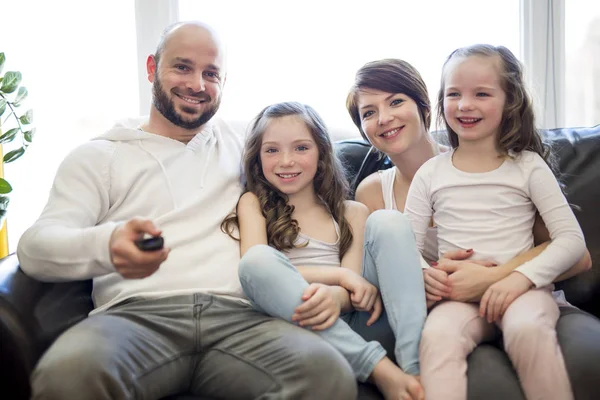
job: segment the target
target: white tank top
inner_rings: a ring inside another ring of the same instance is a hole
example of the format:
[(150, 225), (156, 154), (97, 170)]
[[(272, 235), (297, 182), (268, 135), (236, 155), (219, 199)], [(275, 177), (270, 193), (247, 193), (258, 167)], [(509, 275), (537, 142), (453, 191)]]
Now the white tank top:
[[(385, 210), (398, 210), (394, 193), (393, 186), (395, 179), (397, 169), (393, 167), (388, 169), (378, 171), (381, 179), (382, 191)], [(429, 227), (426, 233), (423, 257), (429, 262), (438, 261), (439, 257), (438, 253), (437, 236), (437, 227)]]
[(337, 237), (336, 242), (330, 243), (311, 238), (300, 232), (294, 243), (297, 246), (304, 246), (290, 249), (284, 252), (288, 257), (293, 266), (322, 266), (341, 267), (339, 255), (339, 250), (340, 232), (338, 223), (332, 217), (331, 219), (334, 225)]

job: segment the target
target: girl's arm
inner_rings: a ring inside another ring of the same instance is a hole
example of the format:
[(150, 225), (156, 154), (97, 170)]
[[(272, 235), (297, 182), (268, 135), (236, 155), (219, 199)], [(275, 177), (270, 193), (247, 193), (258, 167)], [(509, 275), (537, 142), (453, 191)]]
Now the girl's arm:
[(431, 169), (421, 167), (415, 175), (411, 183), (407, 196), (405, 207), (405, 214), (411, 223), (412, 229), (415, 235), (416, 244), (418, 249), (421, 254), (423, 253), (426, 233), (433, 215), (433, 212), (428, 188), (430, 179), (429, 174)]
[(351, 228), (353, 236), (352, 243), (347, 251), (341, 261), (342, 269), (348, 269), (360, 276), (362, 275), (362, 271), (364, 236), (366, 226), (366, 222), (370, 212), (368, 208), (364, 204), (354, 201), (345, 201), (346, 209), (345, 216)]
[[(588, 249), (586, 247), (583, 257), (578, 262), (565, 272), (558, 276), (553, 282), (557, 282), (568, 279), (581, 273), (590, 270), (592, 266), (592, 260)], [(537, 214), (533, 230), (534, 237), (534, 241), (537, 246), (533, 249), (542, 248), (536, 255), (544, 249), (551, 242), (549, 232), (539, 214)], [(529, 261), (529, 259), (523, 261)], [(530, 258), (536, 257), (534, 256)]]
[(552, 240), (538, 256), (518, 267), (515, 271), (522, 273), (537, 287), (541, 287), (551, 283), (577, 263), (585, 254), (586, 248), (582, 231), (554, 176), (549, 168), (540, 156), (534, 153), (528, 183), (529, 195), (545, 224)]
[(259, 201), (255, 194), (250, 192), (246, 192), (241, 197), (237, 206), (237, 214), (239, 227), (240, 241), (240, 255), (243, 256), (250, 247), (260, 244), (268, 245), (267, 237), (266, 220), (261, 211)]
[(339, 285), (346, 289), (350, 296), (348, 300), (350, 309), (372, 312), (374, 321), (378, 318), (381, 310), (374, 310), (373, 308), (378, 298), (378, 292), (377, 288), (362, 277), (364, 237), (366, 222), (370, 212), (368, 208), (364, 204), (354, 201), (345, 201), (346, 208), (345, 217), (350, 225), (353, 236), (351, 245), (341, 260), (341, 264), (342, 268), (339, 268), (341, 274), (341, 279)]
[[(266, 224), (266, 220), (261, 211), (259, 201), (255, 194), (246, 191), (241, 197), (238, 203), (237, 210), (240, 238), (240, 255), (243, 256), (248, 249), (255, 245), (261, 244), (268, 245)], [(343, 312), (351, 311), (352, 307), (350, 303), (348, 292), (343, 288), (338, 286), (340, 285), (341, 268), (323, 267), (297, 267), (298, 271), (308, 283), (321, 283), (338, 287), (334, 289), (334, 293), (340, 304)]]

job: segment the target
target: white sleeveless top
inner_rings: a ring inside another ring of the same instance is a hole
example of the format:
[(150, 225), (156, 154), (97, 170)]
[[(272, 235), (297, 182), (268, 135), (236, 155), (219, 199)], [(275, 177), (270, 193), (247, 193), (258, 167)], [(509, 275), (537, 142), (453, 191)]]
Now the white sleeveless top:
[[(381, 182), (385, 210), (398, 210), (394, 193), (393, 186), (395, 179), (397, 169), (393, 167), (388, 169), (378, 171), (380, 176)], [(437, 236), (437, 227), (429, 227), (426, 233), (423, 256), (427, 262), (437, 261), (440, 258), (438, 253)]]
[(293, 266), (322, 266), (341, 267), (339, 255), (339, 250), (340, 232), (338, 223), (332, 217), (331, 219), (334, 225), (337, 237), (336, 242), (330, 243), (311, 238), (300, 232), (294, 243), (297, 246), (303, 246), (293, 248), (284, 252), (288, 257)]

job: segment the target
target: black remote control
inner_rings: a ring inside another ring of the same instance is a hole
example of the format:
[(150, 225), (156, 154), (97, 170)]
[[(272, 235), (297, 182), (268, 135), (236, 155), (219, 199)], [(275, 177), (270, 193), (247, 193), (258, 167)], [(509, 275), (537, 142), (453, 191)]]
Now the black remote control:
[(146, 239), (140, 239), (135, 241), (136, 246), (142, 251), (154, 251), (161, 250), (164, 245), (164, 239), (160, 235), (155, 237), (151, 237)]

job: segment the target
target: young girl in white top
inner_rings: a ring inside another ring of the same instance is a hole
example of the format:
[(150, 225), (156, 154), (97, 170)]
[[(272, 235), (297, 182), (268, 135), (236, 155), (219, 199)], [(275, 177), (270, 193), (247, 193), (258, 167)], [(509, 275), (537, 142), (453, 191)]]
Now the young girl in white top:
[[(247, 192), (240, 198), (236, 215), (224, 222), (224, 230), (233, 235), (232, 224), (239, 226), (242, 258), (239, 270), (242, 287), (255, 306), (261, 311), (313, 330), (325, 338), (345, 356), (360, 381), (371, 379), (388, 399), (424, 399), (423, 390), (415, 375), (419, 374), (418, 351), (420, 335), (426, 314), (424, 287), (418, 253), (408, 220), (398, 212), (382, 211), (367, 218), (369, 213), (365, 205), (347, 200), (348, 185), (324, 124), (313, 108), (297, 103), (280, 103), (265, 108), (252, 123), (245, 150), (244, 165)], [(395, 345), (389, 346), (402, 370), (386, 357), (386, 349), (376, 341), (389, 342), (390, 336)]]
[(535, 127), (533, 109), (525, 88), (521, 65), (511, 52), (503, 46), (475, 45), (454, 51), (444, 65), (441, 88), (438, 97), (438, 115), (445, 123), (453, 150), (426, 161), (415, 175), (409, 190), (405, 208), (416, 236), (417, 247), (422, 251), (426, 231), (433, 216), (437, 226), (439, 254), (461, 248), (477, 248), (475, 256), (502, 263), (533, 247), (532, 229), (537, 209), (553, 240), (541, 253), (489, 288), (479, 304), (445, 301), (433, 308), (426, 322), (421, 343), (422, 380), (428, 399), (466, 399), (466, 358), (477, 344), (492, 337), (495, 323), (503, 332), (505, 349), (514, 364), (527, 399), (569, 399), (573, 397), (555, 330), (559, 310), (551, 294), (552, 282), (580, 259), (586, 250), (582, 232), (547, 162), (548, 153)]

